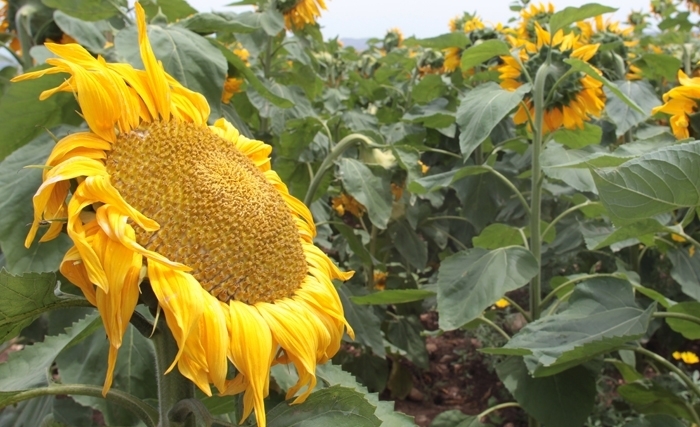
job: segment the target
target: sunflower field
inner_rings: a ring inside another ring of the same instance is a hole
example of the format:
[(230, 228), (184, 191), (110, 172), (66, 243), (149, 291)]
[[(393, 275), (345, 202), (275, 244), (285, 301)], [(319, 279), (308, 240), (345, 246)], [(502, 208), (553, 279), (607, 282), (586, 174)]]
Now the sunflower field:
[(445, 33), (420, 40), (393, 28), (360, 49), (324, 38), (317, 20), (334, 3), (323, 0), (241, 0), (223, 12), (201, 13), (184, 0), (0, 0), (0, 427), (220, 427), (224, 426), (387, 427), (700, 427), (700, 225), (700, 62), (700, 1), (655, 0), (620, 23), (613, 7), (595, 3), (560, 9), (545, 3), (514, 2), (510, 21), (490, 24), (471, 11), (445, 23)]

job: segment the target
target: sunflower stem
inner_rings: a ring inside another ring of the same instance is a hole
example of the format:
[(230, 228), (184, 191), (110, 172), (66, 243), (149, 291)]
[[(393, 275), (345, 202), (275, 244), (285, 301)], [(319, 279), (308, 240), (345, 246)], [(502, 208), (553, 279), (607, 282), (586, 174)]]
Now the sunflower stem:
[(30, 54), (30, 50), (34, 43), (33, 42), (31, 34), (30, 21), (33, 15), (37, 12), (37, 7), (31, 4), (26, 4), (17, 11), (15, 18), (15, 24), (22, 53), (22, 63), (23, 72), (25, 72), (33, 66), (33, 61)]
[(166, 374), (166, 370), (170, 367), (178, 352), (178, 346), (169, 328), (161, 320), (159, 325), (152, 337), (155, 349), (159, 408), (159, 422), (158, 427), (195, 427), (195, 417), (190, 415), (184, 423), (176, 423), (171, 421), (169, 417), (170, 411), (181, 401), (194, 398), (194, 385), (180, 373), (177, 368)]

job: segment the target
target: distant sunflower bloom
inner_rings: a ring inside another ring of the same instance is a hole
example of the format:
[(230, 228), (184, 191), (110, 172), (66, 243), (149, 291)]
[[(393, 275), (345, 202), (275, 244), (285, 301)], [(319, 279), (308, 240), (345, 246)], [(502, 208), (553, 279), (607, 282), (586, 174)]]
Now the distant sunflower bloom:
[(687, 364), (695, 364), (700, 363), (700, 359), (696, 353), (689, 351), (680, 352), (676, 351), (672, 353), (672, 357), (676, 360), (681, 360)]
[(333, 208), (339, 216), (344, 216), (346, 212), (350, 213), (354, 216), (358, 218), (362, 217), (366, 211), (366, 207), (363, 205), (352, 196), (344, 193), (339, 196), (333, 198), (331, 202)]
[(313, 25), (321, 15), (321, 10), (327, 10), (325, 0), (282, 0), (278, 2), (278, 7), (284, 16), (286, 28), (289, 30), (301, 29), (307, 25)]
[[(551, 51), (551, 57), (560, 70), (558, 74), (548, 76), (545, 85), (545, 93), (549, 93), (557, 79), (570, 68), (563, 60), (571, 57), (587, 61), (597, 52), (599, 44), (582, 44), (574, 34), (570, 33), (566, 35), (560, 30), (552, 36), (539, 25), (535, 24), (537, 35), (537, 43), (531, 45), (521, 40), (510, 37), (511, 44), (518, 48), (522, 46), (520, 62), (510, 56), (503, 56), (504, 65), (499, 67), (501, 86), (509, 90), (515, 90), (526, 82), (523, 72), (523, 65), (532, 79)], [(602, 83), (581, 72), (574, 72), (567, 77), (555, 89), (555, 94), (548, 99), (544, 106), (544, 132), (551, 132), (563, 126), (568, 129), (583, 128), (584, 122), (589, 120), (589, 116), (600, 116), (605, 104)], [(530, 96), (524, 98), (525, 107), (521, 104), (514, 117), (515, 124), (525, 123), (528, 119), (528, 114), (534, 118), (534, 104)]]
[(653, 109), (652, 114), (661, 112), (671, 115), (670, 122), (671, 127), (674, 134), (677, 139), (685, 139), (690, 137), (688, 128), (690, 123), (690, 115), (698, 112), (698, 102), (700, 99), (700, 77), (690, 78), (680, 69), (678, 75), (680, 86), (673, 88), (663, 95), (664, 104)]
[(605, 77), (611, 80), (619, 80), (625, 78), (632, 80), (640, 78), (637, 67), (633, 67), (628, 60), (634, 56), (629, 49), (638, 45), (640, 40), (633, 38), (634, 27), (621, 28), (620, 22), (610, 19), (604, 20), (602, 15), (598, 15), (591, 21), (579, 21), (577, 25), (580, 35), (580, 42), (587, 44), (599, 44), (611, 47), (604, 51), (598, 50), (588, 62), (602, 72)]
[(700, 13), (700, 0), (686, 0), (686, 5), (689, 11), (696, 13)]
[[(353, 272), (344, 273), (311, 242), (316, 231), (309, 209), (291, 195), (276, 173), (270, 169), (270, 146), (244, 137), (222, 118), (212, 126), (206, 125), (210, 109), (204, 97), (183, 87), (167, 73), (154, 55), (148, 39), (143, 8), (136, 3), (138, 41), (145, 70), (137, 70), (126, 64), (105, 62), (78, 45), (46, 45), (58, 57), (46, 60), (54, 67), (16, 77), (20, 81), (57, 73), (71, 74), (60, 86), (42, 93), (41, 100), (59, 92), (74, 92), (90, 131), (71, 134), (57, 143), (47, 161), (42, 184), (34, 197), (34, 220), (25, 243), (30, 246), (43, 219), (52, 223), (40, 241), (53, 240), (62, 230), (61, 218), (67, 218), (67, 232), (75, 246), (65, 254), (60, 271), (79, 288), (101, 314), (110, 345), (104, 393), (111, 387), (117, 352), (139, 297), (140, 274), (143, 266), (180, 351), (167, 372), (176, 367), (209, 396), (212, 382), (223, 395), (244, 392), (243, 420), (255, 409), (258, 425), (266, 426), (263, 398), (269, 393), (269, 367), (275, 363), (294, 363), (300, 380), (289, 392), (288, 398), (307, 387), (294, 402), (304, 401), (316, 384), (315, 367), (337, 353), (344, 330), (352, 335), (331, 279), (348, 279)], [(237, 368), (237, 377), (227, 381), (227, 358)], [(78, 182), (67, 203), (72, 181)]]
[(517, 28), (517, 35), (520, 39), (534, 42), (537, 37), (536, 24), (540, 26), (544, 26), (549, 23), (549, 20), (555, 12), (555, 6), (551, 3), (546, 4), (542, 3), (536, 4), (532, 3), (529, 8), (523, 8), (520, 13), (521, 17), (521, 21)]

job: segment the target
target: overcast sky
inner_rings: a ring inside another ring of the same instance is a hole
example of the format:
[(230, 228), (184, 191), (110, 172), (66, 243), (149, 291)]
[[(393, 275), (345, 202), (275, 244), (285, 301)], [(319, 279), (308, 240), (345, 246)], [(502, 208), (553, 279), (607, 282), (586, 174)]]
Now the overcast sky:
[[(328, 10), (323, 13), (320, 23), (325, 37), (359, 38), (380, 37), (390, 28), (399, 27), (406, 36), (414, 35), (420, 38), (435, 36), (447, 32), (449, 20), (465, 11), (476, 12), (483, 20), (495, 23), (499, 22), (506, 23), (509, 18), (517, 15), (508, 8), (513, 0), (485, 0), (479, 1), (465, 0), (326, 0)], [(622, 21), (632, 9), (649, 9), (649, 2), (645, 0), (553, 0), (556, 10), (569, 6), (579, 6), (593, 1), (619, 9), (615, 16)], [(233, 0), (190, 0), (190, 4), (200, 11), (222, 10), (235, 11), (242, 11), (242, 7), (224, 7)]]

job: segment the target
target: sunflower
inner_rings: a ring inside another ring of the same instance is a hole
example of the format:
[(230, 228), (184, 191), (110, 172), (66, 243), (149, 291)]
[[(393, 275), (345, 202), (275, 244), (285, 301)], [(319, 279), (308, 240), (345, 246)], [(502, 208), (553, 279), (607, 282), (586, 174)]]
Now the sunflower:
[[(516, 47), (524, 47), (520, 52), (520, 61), (510, 56), (500, 57), (505, 63), (498, 68), (502, 87), (509, 90), (515, 90), (527, 81), (523, 74), (523, 66), (533, 79), (537, 71), (550, 55), (557, 71), (548, 76), (545, 85), (545, 94), (550, 93), (556, 81), (571, 68), (563, 60), (571, 57), (586, 61), (593, 57), (600, 46), (596, 44), (591, 45), (581, 43), (578, 37), (572, 33), (565, 35), (562, 30), (557, 31), (553, 36), (535, 22), (535, 29), (537, 33), (537, 43), (532, 45), (525, 41), (509, 37), (510, 42)], [(544, 106), (544, 132), (551, 132), (563, 126), (568, 129), (582, 128), (589, 115), (600, 116), (605, 104), (602, 83), (581, 72), (575, 72), (566, 76), (557, 86), (554, 94), (547, 99)], [(517, 125), (528, 121), (528, 114), (534, 118), (534, 103), (527, 95), (513, 119)]]
[(339, 216), (344, 216), (347, 211), (358, 218), (362, 217), (366, 211), (366, 207), (349, 194), (344, 193), (339, 196), (333, 198), (331, 202), (333, 208)]
[[(291, 195), (276, 173), (270, 169), (270, 146), (244, 137), (223, 118), (207, 127), (209, 107), (204, 97), (185, 88), (164, 71), (162, 63), (156, 60), (147, 37), (144, 10), (136, 3), (138, 42), (145, 70), (137, 70), (126, 64), (105, 62), (77, 44), (45, 46), (58, 57), (46, 60), (54, 67), (21, 75), (15, 81), (39, 78), (45, 74), (66, 73), (70, 75), (59, 87), (41, 93), (41, 100), (62, 91), (75, 93), (90, 131), (71, 134), (58, 142), (47, 160), (42, 183), (33, 199), (34, 219), (25, 243), (30, 246), (43, 219), (51, 223), (41, 241), (53, 240), (64, 228), (60, 218), (67, 218), (67, 232), (74, 244), (61, 262), (60, 271), (79, 288), (101, 314), (110, 344), (104, 394), (110, 389), (117, 353), (139, 297), (140, 276), (145, 273), (180, 351), (166, 373), (175, 367), (209, 396), (212, 382), (221, 394), (244, 393), (243, 420), (255, 410), (258, 426), (266, 423), (263, 398), (268, 394), (270, 365), (277, 363), (293, 363), (299, 374), (299, 382), (289, 390), (289, 398), (306, 387), (294, 402), (302, 402), (316, 385), (315, 367), (337, 353), (344, 330), (353, 336), (331, 279), (347, 280), (353, 272), (344, 273), (311, 242), (316, 232), (309, 209)], [(238, 371), (234, 379), (227, 380), (228, 358)]]
[(279, 0), (277, 4), (278, 9), (283, 13), (287, 30), (294, 30), (301, 29), (307, 25), (316, 23), (317, 18), (321, 17), (321, 10), (326, 10), (325, 0)]
[(517, 35), (520, 39), (532, 42), (536, 41), (537, 35), (535, 25), (544, 26), (549, 23), (549, 19), (555, 13), (555, 8), (553, 4), (549, 2), (546, 6), (544, 3), (539, 3), (539, 5), (532, 3), (529, 8), (522, 9), (520, 13), (521, 17), (521, 21), (517, 29)]
[(604, 50), (598, 50), (588, 62), (602, 72), (604, 76), (610, 80), (619, 80), (624, 78), (627, 73), (633, 75), (637, 72), (632, 70), (628, 60), (635, 56), (628, 50), (638, 45), (639, 40), (632, 37), (634, 27), (621, 28), (619, 22), (611, 19), (604, 20), (602, 15), (598, 15), (591, 21), (581, 21), (577, 23), (581, 43), (590, 44), (599, 44), (608, 48)]
[(664, 104), (653, 109), (651, 114), (661, 113), (671, 114), (670, 123), (671, 127), (674, 134), (677, 139), (685, 139), (690, 137), (688, 127), (690, 123), (690, 115), (698, 111), (698, 102), (700, 99), (700, 77), (690, 78), (680, 69), (678, 75), (680, 86), (673, 88), (663, 95)]
[[(483, 41), (493, 39), (502, 38), (503, 28), (499, 23), (495, 28), (487, 27), (479, 17), (474, 17), (463, 22), (462, 26), (463, 30), (467, 35), (472, 45), (476, 45)], [(460, 66), (462, 53), (464, 49), (457, 47), (444, 48), (444, 71), (449, 73), (454, 71)]]
[(700, 13), (700, 0), (686, 0), (685, 2), (687, 7), (689, 11), (696, 13)]
[(403, 34), (399, 28), (393, 28), (388, 30), (382, 42), (384, 51), (389, 52), (396, 48), (402, 47), (404, 38)]

